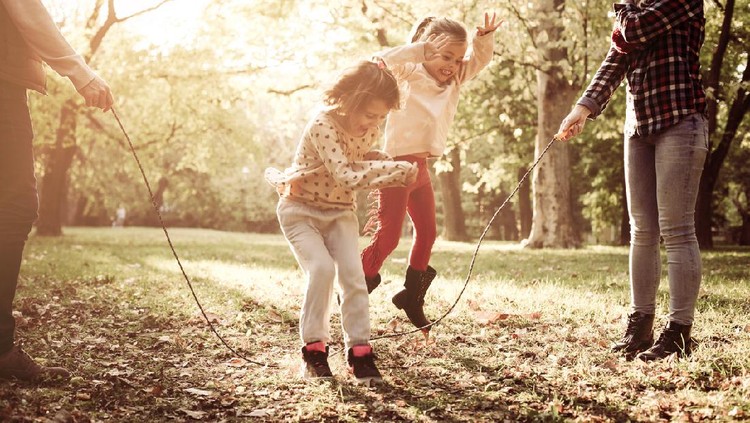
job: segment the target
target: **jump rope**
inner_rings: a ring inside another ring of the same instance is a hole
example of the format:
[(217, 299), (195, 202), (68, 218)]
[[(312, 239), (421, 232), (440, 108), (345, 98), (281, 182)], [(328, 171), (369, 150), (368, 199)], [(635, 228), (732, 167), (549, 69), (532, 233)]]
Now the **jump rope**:
[[(231, 346), (217, 330), (206, 313), (198, 297), (175, 249), (154, 196), (153, 191), (132, 141), (115, 109), (111, 110), (121, 130), (127, 141), (132, 154), (138, 166), (145, 185), (148, 191), (151, 202), (172, 253), (188, 286), (193, 298), (211, 331), (228, 350), (238, 357), (250, 363), (262, 366), (275, 368), (279, 365), (260, 362), (250, 359)], [(557, 139), (557, 137), (553, 137), (522, 177), (514, 189), (497, 209), (488, 222), (479, 238), (471, 259), (467, 275), (462, 288), (453, 304), (438, 318), (427, 325), (412, 330), (383, 335), (370, 338), (371, 341), (399, 337), (426, 330), (438, 324), (453, 311), (459, 302), (469, 283), (481, 244), (498, 214), (514, 196)]]

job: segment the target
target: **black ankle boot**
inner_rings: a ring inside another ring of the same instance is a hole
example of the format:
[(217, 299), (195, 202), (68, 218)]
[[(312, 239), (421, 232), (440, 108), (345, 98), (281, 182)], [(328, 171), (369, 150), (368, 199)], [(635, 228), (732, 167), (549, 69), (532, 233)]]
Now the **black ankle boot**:
[(652, 347), (636, 356), (639, 360), (648, 361), (659, 360), (667, 357), (672, 354), (677, 354), (679, 358), (683, 358), (687, 357), (691, 354), (694, 341), (690, 336), (692, 325), (684, 325), (669, 321), (656, 342)]
[(418, 271), (409, 266), (406, 273), (404, 289), (393, 296), (392, 301), (397, 308), (405, 311), (408, 318), (416, 327), (420, 328), (428, 325), (431, 323), (426, 317), (423, 309), (426, 292), (436, 275), (436, 270), (428, 265), (426, 272)]
[(639, 312), (634, 312), (628, 316), (628, 324), (625, 333), (619, 342), (612, 345), (611, 352), (623, 352), (630, 360), (638, 353), (646, 350), (652, 346), (654, 342), (653, 330), (654, 314), (646, 314)]
[(368, 294), (372, 292), (374, 289), (378, 287), (381, 282), (381, 277), (379, 273), (373, 277), (369, 277), (365, 276), (366, 283), (368, 291)]

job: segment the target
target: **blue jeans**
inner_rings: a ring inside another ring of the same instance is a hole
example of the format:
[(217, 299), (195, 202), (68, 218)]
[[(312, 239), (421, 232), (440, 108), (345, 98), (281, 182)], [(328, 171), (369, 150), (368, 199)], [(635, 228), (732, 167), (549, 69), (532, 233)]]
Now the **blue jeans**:
[(12, 310), (24, 246), (37, 214), (38, 203), (32, 145), (33, 135), (25, 88), (0, 80), (0, 355), (13, 347), (15, 325)]
[(674, 126), (654, 135), (645, 137), (625, 137), (625, 171), (627, 200), (631, 226), (630, 275), (632, 310), (648, 314), (655, 314), (657, 291), (661, 275), (660, 236), (664, 241), (667, 258), (670, 300), (669, 305), (669, 320), (681, 324), (692, 324), (701, 281), (701, 258), (695, 231), (694, 212), (700, 180), (708, 148), (708, 133), (706, 119), (698, 113), (688, 116)]

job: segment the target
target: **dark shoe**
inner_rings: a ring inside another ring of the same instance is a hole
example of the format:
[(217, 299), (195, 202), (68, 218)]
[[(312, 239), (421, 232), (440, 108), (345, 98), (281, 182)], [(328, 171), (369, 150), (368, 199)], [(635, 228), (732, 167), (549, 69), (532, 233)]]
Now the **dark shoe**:
[(378, 287), (381, 282), (381, 276), (378, 272), (374, 277), (365, 277), (367, 287), (368, 291), (368, 294), (372, 292), (374, 289)]
[(328, 346), (325, 347), (325, 352), (314, 350), (308, 350), (306, 346), (302, 348), (303, 359), (305, 363), (305, 367), (303, 373), (303, 377), (310, 378), (328, 378), (333, 377), (332, 373), (327, 361), (329, 350)]
[[(407, 270), (404, 286), (405, 288), (393, 296), (392, 301), (395, 306), (399, 309), (403, 309), (411, 322), (418, 328), (424, 327), (432, 323), (426, 317), (423, 310), (424, 300), (427, 290), (436, 276), (436, 270), (428, 265), (426, 272), (418, 271), (409, 266)], [(424, 331), (430, 331), (427, 327)]]
[(690, 336), (692, 325), (684, 325), (669, 321), (657, 341), (652, 347), (636, 356), (640, 360), (647, 361), (660, 360), (676, 353), (679, 358), (686, 358), (691, 354), (694, 341)]
[(628, 324), (625, 333), (619, 342), (615, 343), (611, 348), (611, 352), (623, 352), (630, 360), (637, 354), (650, 348), (654, 342), (653, 330), (654, 314), (646, 314), (639, 312), (634, 312), (628, 316)]
[(6, 353), (0, 356), (0, 379), (19, 379), (17, 380), (32, 382), (49, 379), (68, 379), (71, 375), (66, 369), (59, 367), (48, 367), (42, 366), (37, 363), (25, 352), (17, 344), (12, 349)]
[(347, 353), (347, 361), (349, 366), (349, 370), (353, 375), (357, 382), (368, 386), (372, 386), (376, 384), (382, 383), (382, 377), (375, 364), (374, 360), (376, 358), (371, 349), (367, 355), (356, 357), (353, 353), (353, 349), (350, 348)]

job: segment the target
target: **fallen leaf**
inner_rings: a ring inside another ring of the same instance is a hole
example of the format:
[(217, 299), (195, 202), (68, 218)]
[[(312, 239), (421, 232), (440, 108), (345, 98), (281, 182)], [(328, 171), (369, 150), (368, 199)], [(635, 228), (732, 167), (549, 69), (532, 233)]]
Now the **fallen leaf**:
[(467, 301), (470, 309), (474, 311), (480, 311), (481, 309), (481, 308), (478, 302), (470, 299)]
[(611, 370), (612, 371), (616, 371), (618, 367), (617, 359), (615, 358), (610, 358), (610, 359), (601, 364), (600, 367)]
[(156, 385), (148, 389), (145, 389), (144, 391), (156, 397), (160, 397), (165, 389), (160, 385)]
[(475, 320), (480, 324), (484, 325), (507, 319), (511, 316), (507, 313), (503, 313), (484, 311), (476, 311), (475, 314)]
[(197, 411), (189, 410), (182, 408), (178, 410), (184, 413), (189, 417), (197, 420), (201, 420), (207, 416), (207, 413), (202, 411)]
[(271, 415), (265, 410), (263, 409), (257, 409), (259, 410), (255, 410), (248, 414), (247, 415), (247, 416), (252, 417), (267, 417)]
[(87, 401), (91, 399), (91, 395), (89, 393), (85, 392), (77, 392), (76, 395), (76, 399), (84, 401)]
[(186, 388), (185, 391), (194, 395), (201, 396), (211, 396), (215, 393), (212, 391), (199, 389), (197, 388)]
[(283, 323), (284, 319), (282, 315), (276, 311), (272, 309), (268, 311), (268, 315), (271, 320), (278, 323)]
[(241, 358), (235, 357), (227, 362), (226, 365), (230, 367), (238, 367), (236, 368), (244, 367), (248, 364), (245, 360)]

